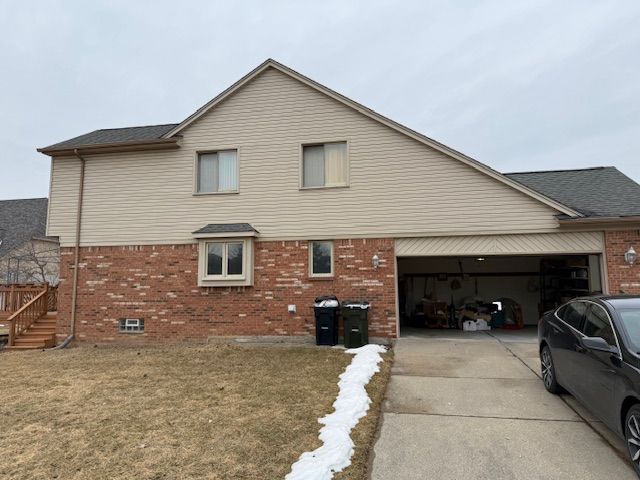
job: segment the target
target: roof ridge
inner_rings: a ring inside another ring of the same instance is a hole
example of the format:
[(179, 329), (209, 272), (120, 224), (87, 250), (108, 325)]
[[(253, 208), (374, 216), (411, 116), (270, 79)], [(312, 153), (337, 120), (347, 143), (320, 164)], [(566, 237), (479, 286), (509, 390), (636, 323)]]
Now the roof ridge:
[(166, 123), (162, 124), (144, 125), (125, 127), (121, 127), (103, 128), (95, 130), (89, 133), (97, 132), (98, 131), (119, 130), (125, 129), (146, 128), (153, 127), (174, 126), (179, 124), (177, 123)]
[(527, 171), (513, 172), (506, 172), (502, 175), (510, 175), (529, 174), (544, 173), (565, 172), (569, 172), (586, 171), (593, 170), (614, 169), (618, 168), (614, 166), (596, 166), (592, 167), (569, 169), (562, 169), (540, 170)]
[(29, 198), (9, 199), (3, 199), (5, 200), (0, 199), (0, 202), (20, 201), (39, 200), (48, 200), (48, 197), (34, 197), (33, 198)]

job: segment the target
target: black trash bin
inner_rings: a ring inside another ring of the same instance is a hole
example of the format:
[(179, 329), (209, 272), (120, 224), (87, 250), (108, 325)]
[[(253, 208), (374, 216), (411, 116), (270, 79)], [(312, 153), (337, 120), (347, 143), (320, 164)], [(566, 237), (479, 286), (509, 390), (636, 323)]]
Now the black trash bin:
[(338, 342), (338, 325), (339, 303), (335, 295), (317, 297), (314, 301), (314, 308), (316, 327), (316, 345), (336, 345)]
[(344, 328), (344, 345), (348, 348), (357, 348), (368, 344), (368, 311), (370, 307), (370, 303), (366, 301), (347, 301), (342, 304), (342, 313)]

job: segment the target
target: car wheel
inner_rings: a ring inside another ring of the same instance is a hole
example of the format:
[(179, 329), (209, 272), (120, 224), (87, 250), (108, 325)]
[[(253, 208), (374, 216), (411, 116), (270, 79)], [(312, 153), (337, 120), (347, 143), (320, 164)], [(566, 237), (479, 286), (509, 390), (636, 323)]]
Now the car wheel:
[(544, 346), (540, 353), (541, 366), (542, 380), (547, 391), (554, 394), (562, 393), (562, 389), (556, 379), (556, 375), (550, 348), (548, 346)]
[(626, 416), (625, 425), (625, 435), (627, 446), (631, 461), (636, 472), (640, 475), (640, 405), (635, 405), (631, 407)]

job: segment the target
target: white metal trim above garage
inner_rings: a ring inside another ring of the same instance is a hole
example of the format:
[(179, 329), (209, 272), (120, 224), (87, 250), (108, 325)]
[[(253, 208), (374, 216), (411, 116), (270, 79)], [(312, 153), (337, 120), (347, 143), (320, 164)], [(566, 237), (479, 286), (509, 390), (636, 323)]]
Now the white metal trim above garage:
[(604, 240), (602, 232), (564, 232), (558, 233), (495, 235), (424, 237), (395, 239), (396, 257), (434, 256), (521, 255), (575, 254), (602, 253), (604, 249)]

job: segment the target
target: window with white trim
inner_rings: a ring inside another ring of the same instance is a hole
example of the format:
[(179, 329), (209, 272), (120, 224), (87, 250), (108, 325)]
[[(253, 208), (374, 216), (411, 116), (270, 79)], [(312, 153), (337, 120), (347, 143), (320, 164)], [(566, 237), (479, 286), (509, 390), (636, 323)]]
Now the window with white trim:
[(124, 319), (119, 319), (119, 331), (126, 333), (139, 333), (144, 332), (144, 319), (139, 319), (128, 318)]
[(225, 150), (223, 151), (198, 153), (196, 179), (196, 193), (232, 193), (238, 191), (238, 167), (237, 150)]
[(343, 186), (347, 186), (348, 172), (347, 145), (346, 141), (320, 144), (304, 145), (302, 155), (302, 188), (332, 187)]
[(329, 277), (333, 276), (333, 241), (310, 241), (309, 253), (310, 275), (314, 277)]

